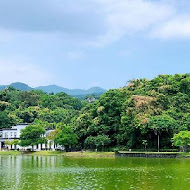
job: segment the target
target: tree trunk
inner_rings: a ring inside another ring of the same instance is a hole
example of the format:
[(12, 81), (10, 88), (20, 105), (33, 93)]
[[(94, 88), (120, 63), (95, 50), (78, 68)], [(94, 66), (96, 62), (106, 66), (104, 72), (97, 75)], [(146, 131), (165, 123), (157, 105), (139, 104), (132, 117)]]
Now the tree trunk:
[(50, 140), (49, 145), (49, 150), (51, 151), (52, 142)]
[(69, 146), (65, 146), (66, 153), (67, 152), (71, 152), (68, 150), (70, 150)]
[(158, 132), (157, 137), (158, 135), (158, 151), (159, 153), (160, 145), (160, 137)]

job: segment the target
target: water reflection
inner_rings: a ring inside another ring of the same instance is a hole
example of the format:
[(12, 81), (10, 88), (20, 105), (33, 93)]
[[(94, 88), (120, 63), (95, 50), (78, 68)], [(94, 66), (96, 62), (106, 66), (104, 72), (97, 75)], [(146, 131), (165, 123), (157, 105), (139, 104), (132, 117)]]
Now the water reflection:
[(169, 190), (189, 189), (190, 183), (190, 160), (186, 159), (157, 159), (135, 158), (113, 158), (103, 159), (65, 158), (58, 156), (0, 156), (0, 189), (32, 190), (49, 189), (64, 189), (73, 190), (80, 189), (88, 190), (99, 189), (114, 190), (119, 189), (123, 190), (132, 189), (156, 189), (164, 189)]

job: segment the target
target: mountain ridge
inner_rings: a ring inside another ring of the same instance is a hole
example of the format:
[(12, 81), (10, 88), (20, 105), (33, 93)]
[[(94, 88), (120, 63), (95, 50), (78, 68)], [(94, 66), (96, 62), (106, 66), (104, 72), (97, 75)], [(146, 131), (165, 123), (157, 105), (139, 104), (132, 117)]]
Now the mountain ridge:
[(57, 85), (53, 85), (41, 86), (35, 87), (33, 88), (28, 85), (24, 83), (19, 82), (15, 82), (8, 85), (0, 85), (0, 90), (2, 90), (6, 88), (11, 86), (15, 88), (16, 89), (23, 91), (37, 90), (41, 90), (47, 93), (55, 93), (55, 94), (60, 92), (64, 92), (69, 95), (73, 96), (77, 96), (93, 94), (102, 94), (107, 91), (106, 90), (100, 87), (94, 86), (96, 87), (92, 87), (86, 90), (82, 89), (71, 89), (62, 87)]

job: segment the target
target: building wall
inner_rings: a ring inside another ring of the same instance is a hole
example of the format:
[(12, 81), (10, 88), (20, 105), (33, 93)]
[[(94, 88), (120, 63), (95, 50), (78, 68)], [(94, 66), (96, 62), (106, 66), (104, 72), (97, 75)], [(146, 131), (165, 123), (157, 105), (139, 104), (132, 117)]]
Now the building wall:
[(21, 130), (26, 128), (28, 125), (26, 124), (20, 124), (16, 126), (11, 127), (13, 128), (11, 129), (16, 129), (17, 134), (17, 138), (20, 138)]
[(10, 139), (14, 138), (17, 138), (18, 134), (17, 136), (17, 130), (15, 129), (16, 130), (6, 129), (8, 130), (3, 130), (2, 133), (2, 138)]
[[(2, 149), (2, 142), (5, 142), (7, 140), (19, 139), (20, 138), (21, 130), (26, 128), (27, 124), (19, 124), (19, 125), (11, 127), (10, 129), (2, 129), (0, 132), (0, 149)], [(45, 150), (46, 148), (48, 149), (55, 150), (56, 148), (56, 146), (53, 141), (48, 140), (47, 145), (43, 144), (36, 145), (33, 147), (35, 151), (36, 150)], [(22, 147), (18, 145), (7, 145), (5, 146), (9, 149), (18, 149), (23, 150), (32, 149), (32, 147), (30, 146), (26, 147)], [(53, 131), (54, 130), (47, 130), (44, 136), (45, 137), (49, 135), (49, 133)]]

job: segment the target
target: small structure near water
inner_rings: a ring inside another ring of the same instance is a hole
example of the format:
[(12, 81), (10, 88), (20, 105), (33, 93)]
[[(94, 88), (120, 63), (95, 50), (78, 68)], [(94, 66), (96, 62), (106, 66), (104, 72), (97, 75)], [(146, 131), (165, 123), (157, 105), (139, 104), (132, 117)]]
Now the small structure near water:
[[(21, 130), (26, 128), (29, 125), (24, 123), (25, 124), (19, 124), (10, 128), (6, 128), (0, 129), (0, 150), (23, 150), (32, 149), (32, 147), (30, 146), (26, 147), (22, 147), (19, 145), (6, 145), (6, 141), (19, 140), (20, 138)], [(57, 149), (57, 147), (53, 141), (48, 140), (47, 144), (44, 144), (34, 145), (33, 150), (35, 151), (48, 149), (55, 150)], [(45, 137), (47, 137), (52, 130), (46, 130), (45, 135)]]
[(115, 154), (117, 158), (118, 157), (140, 157), (155, 158), (175, 158), (179, 156), (179, 153), (173, 152), (130, 152), (120, 151)]

